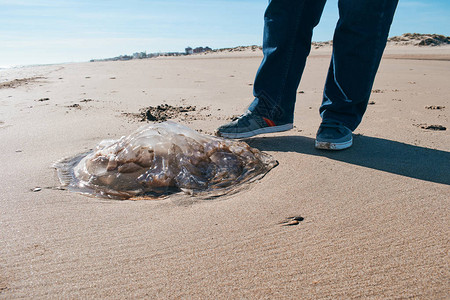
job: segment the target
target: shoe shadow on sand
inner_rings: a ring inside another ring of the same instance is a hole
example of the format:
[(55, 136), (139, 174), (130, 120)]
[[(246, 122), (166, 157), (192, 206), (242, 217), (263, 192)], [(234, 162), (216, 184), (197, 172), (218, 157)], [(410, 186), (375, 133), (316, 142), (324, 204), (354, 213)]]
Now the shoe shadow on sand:
[(450, 152), (426, 148), (380, 138), (364, 136), (354, 136), (354, 142), (352, 147), (346, 150), (336, 151), (318, 150), (314, 148), (314, 138), (298, 136), (283, 136), (281, 137), (268, 137), (244, 139), (249, 145), (262, 151), (270, 151), (293, 152), (310, 155), (326, 157), (335, 160), (391, 173), (432, 182), (450, 185)]

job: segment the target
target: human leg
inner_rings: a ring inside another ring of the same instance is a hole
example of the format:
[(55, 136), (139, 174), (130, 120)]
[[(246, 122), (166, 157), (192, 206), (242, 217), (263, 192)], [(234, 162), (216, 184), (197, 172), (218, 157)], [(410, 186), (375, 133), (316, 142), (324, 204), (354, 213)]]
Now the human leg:
[(319, 22), (326, 0), (308, 0), (298, 1), (286, 0), (280, 1), (272, 0), (266, 10), (263, 43), (263, 51), (264, 57), (256, 75), (254, 85), (254, 92), (255, 100), (250, 107), (251, 111), (260, 109), (267, 110), (271, 117), (287, 122), (292, 122), (297, 89), (305, 66), (307, 57), (310, 52), (313, 29)]
[(398, 0), (339, 0), (339, 6), (340, 17), (335, 32), (333, 42), (333, 51), (323, 95), (323, 100), (320, 109), (321, 116), (323, 120), (316, 137), (316, 148), (322, 149), (339, 150), (352, 146), (352, 132), (360, 123), (367, 106), (373, 84), (386, 43), (388, 35)]
[(398, 0), (339, 0), (339, 7), (340, 18), (335, 31), (333, 42), (333, 51), (323, 95), (323, 100), (320, 110), (323, 120), (334, 120), (340, 122), (352, 131), (358, 126), (367, 107), (372, 87), (386, 43), (390, 27)]
[(254, 85), (254, 93), (255, 99), (249, 107), (249, 113), (244, 114), (242, 118), (220, 127), (217, 132), (223, 136), (233, 138), (247, 137), (262, 133), (288, 130), (292, 128), (293, 115), (296, 98), (296, 92), (310, 49), (313, 28), (318, 24), (326, 0), (271, 0), (264, 15), (263, 60), (256, 75)]

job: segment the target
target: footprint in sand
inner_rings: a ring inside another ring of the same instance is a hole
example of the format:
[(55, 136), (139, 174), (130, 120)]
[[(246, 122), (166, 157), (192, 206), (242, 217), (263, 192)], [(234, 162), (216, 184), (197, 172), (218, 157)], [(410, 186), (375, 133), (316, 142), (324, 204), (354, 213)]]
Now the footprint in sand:
[(298, 225), (302, 220), (303, 222), (304, 218), (300, 216), (291, 216), (293, 217), (288, 217), (283, 221), (279, 223), (280, 225), (285, 226), (291, 226)]
[(429, 106), (427, 106), (424, 108), (431, 110), (442, 110), (446, 107), (445, 106), (433, 105)]
[(413, 125), (421, 128), (422, 129), (428, 130), (441, 131), (445, 131), (447, 128), (444, 126), (440, 125), (436, 125), (420, 124), (413, 124)]
[(446, 129), (447, 128), (441, 125), (424, 125), (420, 127), (423, 129), (439, 131), (445, 131)]

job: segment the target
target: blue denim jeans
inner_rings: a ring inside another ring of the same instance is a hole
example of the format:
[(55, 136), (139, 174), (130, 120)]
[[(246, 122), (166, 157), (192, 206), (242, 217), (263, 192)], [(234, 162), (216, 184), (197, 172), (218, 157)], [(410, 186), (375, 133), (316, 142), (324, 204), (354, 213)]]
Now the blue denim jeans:
[[(332, 57), (325, 85), (320, 113), (323, 120), (332, 120), (339, 121), (353, 131), (358, 126), (366, 109), (375, 77), (386, 43), (390, 27), (398, 0), (339, 0), (339, 19), (334, 33)], [(264, 16), (263, 60), (257, 72), (254, 84), (254, 93), (255, 99), (249, 107), (251, 111), (257, 111), (272, 119), (277, 123), (292, 123), (297, 91), (307, 58), (310, 52), (313, 29), (319, 22), (326, 0), (270, 0)]]

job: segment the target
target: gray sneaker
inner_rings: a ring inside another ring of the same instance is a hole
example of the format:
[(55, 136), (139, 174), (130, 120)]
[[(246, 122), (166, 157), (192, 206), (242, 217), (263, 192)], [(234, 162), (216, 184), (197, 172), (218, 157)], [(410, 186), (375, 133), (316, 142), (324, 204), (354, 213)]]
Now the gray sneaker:
[(237, 139), (242, 138), (246, 138), (254, 136), (259, 134), (279, 132), (285, 131), (289, 130), (293, 128), (293, 123), (277, 124), (271, 120), (267, 118), (261, 116), (250, 111), (247, 111), (246, 113), (231, 122), (221, 126), (218, 128), (216, 134), (221, 137)]
[(353, 140), (352, 135), (352, 131), (339, 122), (333, 121), (323, 121), (320, 126), (316, 136), (315, 148), (319, 149), (332, 150), (341, 150), (349, 148), (352, 144)]

